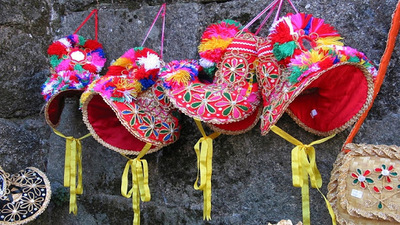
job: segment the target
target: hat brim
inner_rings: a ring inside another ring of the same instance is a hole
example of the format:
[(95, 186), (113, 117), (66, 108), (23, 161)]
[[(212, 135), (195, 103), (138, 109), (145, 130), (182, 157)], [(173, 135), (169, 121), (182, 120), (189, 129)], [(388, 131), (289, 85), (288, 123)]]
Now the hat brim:
[[(105, 147), (120, 153), (128, 155), (138, 155), (145, 145), (149, 143), (152, 145), (148, 153), (156, 152), (161, 148), (174, 142), (179, 138), (179, 131), (180, 129), (178, 119), (171, 115), (166, 113), (163, 117), (156, 112), (164, 109), (160, 108), (149, 111), (144, 107), (137, 102), (133, 101), (129, 103), (125, 102), (117, 102), (113, 101), (99, 93), (92, 91), (83, 103), (82, 109), (83, 115), (83, 120), (94, 138)], [(153, 90), (150, 89), (142, 94)], [(152, 129), (152, 123), (154, 126)]]
[(65, 99), (71, 97), (80, 97), (80, 96), (83, 92), (83, 90), (73, 90), (69, 89), (71, 90), (66, 90), (58, 92), (58, 93), (53, 95), (47, 102), (45, 106), (45, 117), (46, 121), (50, 127), (55, 128), (59, 125), (60, 119), (65, 103)]
[[(46, 175), (38, 169), (33, 167), (29, 167), (11, 176), (8, 184), (10, 189), (9, 197), (3, 201), (2, 208), (0, 208), (0, 223), (6, 225), (15, 225), (28, 223), (34, 220), (46, 210), (51, 198), (51, 190), (50, 183)], [(18, 190), (13, 193), (13, 189)], [(10, 198), (12, 195), (12, 201)]]

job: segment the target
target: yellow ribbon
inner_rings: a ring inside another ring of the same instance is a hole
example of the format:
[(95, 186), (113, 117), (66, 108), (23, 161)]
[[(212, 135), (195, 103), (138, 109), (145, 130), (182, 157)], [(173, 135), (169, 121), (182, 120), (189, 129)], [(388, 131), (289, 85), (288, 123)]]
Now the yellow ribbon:
[[(213, 145), (213, 140), (221, 134), (217, 132), (207, 136), (202, 126), (200, 121), (195, 119), (196, 124), (198, 128), (203, 136), (195, 145), (194, 147), (197, 157), (197, 177), (194, 185), (194, 189), (203, 191), (203, 219), (210, 220), (211, 218), (211, 194), (212, 196), (211, 187), (212, 167)], [(200, 185), (198, 184), (200, 180)]]
[[(75, 138), (71, 136), (66, 136), (62, 134), (62, 133), (53, 128), (53, 132), (57, 135), (66, 139), (65, 159), (64, 172), (64, 186), (70, 188), (70, 196), (69, 213), (77, 214), (77, 195), (83, 193), (82, 178), (82, 149), (81, 140), (92, 135), (90, 133), (79, 138)], [(78, 183), (76, 183), (77, 175), (78, 177)]]
[[(151, 147), (151, 143), (146, 143), (146, 144), (141, 151), (138, 156), (134, 159), (130, 159), (124, 156), (129, 159), (122, 174), (121, 193), (125, 198), (132, 198), (132, 205), (134, 213), (134, 217), (133, 222), (134, 225), (140, 225), (140, 200), (146, 202), (151, 200), (151, 196), (148, 183), (148, 166), (147, 161), (141, 158), (148, 152)], [(128, 192), (128, 185), (129, 169), (131, 170), (132, 176), (131, 175), (132, 181), (132, 187)]]
[(319, 140), (313, 142), (308, 145), (304, 144), (276, 126), (272, 126), (271, 130), (284, 139), (296, 146), (292, 151), (292, 178), (294, 187), (301, 187), (302, 197), (302, 203), (303, 221), (304, 225), (310, 225), (310, 215), (309, 192), (309, 182), (308, 177), (310, 177), (311, 186), (317, 189), (323, 197), (325, 201), (327, 207), (332, 220), (332, 224), (336, 225), (336, 221), (334, 213), (332, 208), (329, 202), (324, 195), (319, 189), (322, 185), (322, 180), (321, 175), (317, 167), (316, 162), (315, 150), (313, 145), (320, 144), (334, 137), (335, 134)]

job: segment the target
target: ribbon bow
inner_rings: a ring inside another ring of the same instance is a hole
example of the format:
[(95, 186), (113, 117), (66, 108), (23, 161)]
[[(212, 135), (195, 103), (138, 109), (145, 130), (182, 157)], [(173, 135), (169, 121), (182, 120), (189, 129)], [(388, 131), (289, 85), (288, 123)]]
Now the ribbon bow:
[(312, 145), (320, 144), (334, 137), (335, 134), (319, 140), (313, 142), (307, 145), (304, 144), (276, 126), (272, 126), (271, 130), (275, 133), (289, 142), (296, 146), (292, 151), (291, 155), (292, 157), (292, 179), (294, 187), (301, 187), (302, 197), (302, 201), (303, 223), (306, 225), (310, 225), (310, 215), (309, 192), (309, 182), (308, 178), (309, 176), (312, 188), (316, 188), (318, 190), (325, 200), (327, 207), (332, 219), (332, 224), (336, 225), (336, 221), (334, 213), (332, 208), (329, 202), (323, 194), (319, 189), (322, 185), (322, 180), (321, 175), (318, 169), (316, 164), (315, 149)]
[[(83, 193), (82, 178), (82, 149), (81, 140), (92, 135), (90, 133), (79, 138), (75, 138), (71, 136), (66, 136), (61, 133), (55, 129), (53, 129), (55, 134), (66, 139), (65, 159), (64, 172), (64, 187), (70, 187), (70, 196), (69, 213), (77, 214), (77, 195)], [(78, 175), (78, 182), (76, 185), (76, 178)]]
[[(121, 193), (125, 198), (132, 198), (132, 205), (134, 213), (134, 217), (133, 224), (138, 225), (140, 224), (140, 200), (146, 202), (151, 200), (151, 196), (148, 183), (148, 166), (147, 161), (141, 158), (147, 153), (151, 146), (150, 142), (146, 144), (141, 151), (138, 156), (134, 159), (129, 159), (122, 174)], [(129, 169), (131, 170), (132, 176), (131, 175), (132, 181), (132, 187), (128, 192), (128, 183)]]
[[(207, 136), (199, 120), (195, 120), (198, 127), (203, 136), (195, 145), (194, 148), (197, 158), (197, 177), (194, 185), (194, 189), (203, 191), (203, 219), (210, 220), (211, 218), (211, 188), (212, 166), (213, 144), (213, 140), (221, 134), (217, 132)], [(198, 184), (200, 180), (200, 185)]]

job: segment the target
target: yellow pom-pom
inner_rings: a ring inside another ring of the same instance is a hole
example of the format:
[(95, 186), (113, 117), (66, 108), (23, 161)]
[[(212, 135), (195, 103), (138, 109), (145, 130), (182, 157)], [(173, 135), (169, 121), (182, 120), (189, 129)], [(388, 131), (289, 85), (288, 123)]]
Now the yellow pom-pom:
[(341, 41), (343, 38), (339, 36), (331, 36), (333, 37), (329, 37), (321, 38), (317, 39), (316, 42), (318, 46), (325, 45), (333, 45), (342, 46), (344, 45)]
[(223, 40), (219, 38), (215, 37), (210, 38), (212, 39), (205, 39), (205, 41), (200, 43), (199, 48), (198, 46), (199, 52), (203, 52), (208, 50), (221, 49), (226, 49), (229, 45), (232, 42), (233, 38), (228, 38)]
[(167, 82), (172, 82), (177, 83), (181, 85), (183, 84), (183, 85), (187, 86), (189, 82), (191, 79), (191, 77), (189, 72), (185, 70), (178, 70), (172, 74), (167, 78), (166, 79)]
[(115, 66), (119, 66), (124, 67), (128, 69), (130, 69), (130, 68), (132, 65), (132, 61), (130, 59), (121, 57), (119, 58), (111, 65)]

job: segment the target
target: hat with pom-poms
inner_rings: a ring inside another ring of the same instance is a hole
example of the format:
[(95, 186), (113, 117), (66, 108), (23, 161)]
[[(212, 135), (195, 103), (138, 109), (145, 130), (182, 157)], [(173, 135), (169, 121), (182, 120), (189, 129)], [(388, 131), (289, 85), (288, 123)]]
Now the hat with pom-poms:
[(83, 95), (81, 99), (84, 121), (88, 127), (94, 138), (106, 147), (118, 152), (128, 155), (138, 155), (139, 153), (147, 143), (153, 144), (148, 153), (154, 152), (165, 146), (174, 142), (178, 139), (180, 128), (178, 119), (173, 113), (172, 107), (164, 94), (164, 88), (157, 75), (163, 63), (158, 54), (149, 48), (138, 47), (129, 50), (120, 57), (110, 66), (106, 75), (95, 81)]
[(260, 64), (258, 68), (262, 89), (264, 104), (261, 120), (261, 134), (266, 134), (279, 119), (285, 111), (302, 127), (309, 132), (323, 136), (335, 134), (342, 131), (356, 121), (370, 103), (376, 69), (363, 53), (349, 47), (344, 47), (338, 32), (330, 25), (325, 23), (322, 19), (316, 18), (308, 14), (298, 13), (282, 17), (272, 28), (266, 42), (260, 45), (259, 52)]
[(100, 77), (99, 73), (102, 69), (106, 61), (102, 46), (98, 41), (84, 38), (76, 34), (72, 34), (54, 42), (49, 46), (48, 51), (51, 67), (51, 75), (42, 86), (42, 94), (47, 102), (45, 109), (46, 120), (51, 127), (55, 128), (59, 122), (63, 106), (63, 100), (65, 97), (78, 96), (86, 89), (89, 84)]

